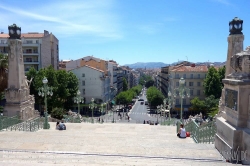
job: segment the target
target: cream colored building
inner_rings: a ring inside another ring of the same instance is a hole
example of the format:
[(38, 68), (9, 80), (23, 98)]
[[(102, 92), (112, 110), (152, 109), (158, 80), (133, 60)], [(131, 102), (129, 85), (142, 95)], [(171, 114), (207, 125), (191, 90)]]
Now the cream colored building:
[[(22, 33), (21, 36), (23, 53), (24, 67), (25, 72), (29, 71), (30, 68), (33, 67), (37, 70), (47, 67), (51, 65), (57, 70), (58, 68), (59, 70), (59, 40), (51, 33), (45, 30), (44, 33), (32, 32), (26, 33)], [(9, 34), (6, 34), (1, 32), (0, 37), (0, 53), (8, 53), (8, 45), (7, 41), (9, 37)]]
[[(190, 101), (194, 98), (197, 97), (202, 100), (205, 98), (203, 83), (209, 68), (208, 66), (195, 66), (195, 64), (189, 65), (182, 65), (184, 64), (177, 66), (173, 66), (169, 68), (169, 89), (172, 93), (173, 94), (180, 85), (179, 86), (179, 81), (182, 76), (185, 80), (185, 87), (190, 89), (190, 95), (189, 99), (188, 97), (183, 98), (183, 109), (184, 111), (188, 111), (188, 110), (191, 105)], [(181, 99), (179, 95), (178, 94), (178, 89), (177, 91), (177, 95), (175, 99), (175, 105), (172, 107), (176, 110), (181, 107)]]

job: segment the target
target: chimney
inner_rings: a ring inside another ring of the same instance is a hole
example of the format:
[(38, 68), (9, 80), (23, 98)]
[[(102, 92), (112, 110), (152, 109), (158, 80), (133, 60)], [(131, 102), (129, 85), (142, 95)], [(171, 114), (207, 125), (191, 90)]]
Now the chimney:
[(194, 62), (192, 65), (191, 63), (191, 67), (195, 67), (195, 66)]

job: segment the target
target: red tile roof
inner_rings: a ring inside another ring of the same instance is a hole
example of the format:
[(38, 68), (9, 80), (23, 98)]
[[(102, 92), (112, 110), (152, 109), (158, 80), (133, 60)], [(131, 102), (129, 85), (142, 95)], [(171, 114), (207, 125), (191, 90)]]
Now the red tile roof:
[(176, 72), (206, 72), (208, 71), (208, 67), (206, 66), (195, 66), (195, 67), (180, 65), (182, 66), (177, 66), (172, 69), (171, 71)]
[[(21, 39), (22, 37), (27, 38), (40, 38), (44, 37), (44, 33), (22, 33), (21, 35)], [(9, 34), (0, 34), (0, 38), (9, 38)]]

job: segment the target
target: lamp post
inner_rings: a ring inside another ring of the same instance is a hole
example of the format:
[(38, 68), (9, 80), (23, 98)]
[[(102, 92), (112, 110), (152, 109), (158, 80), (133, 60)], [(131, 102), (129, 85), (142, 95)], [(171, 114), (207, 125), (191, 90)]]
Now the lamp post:
[(170, 90), (168, 93), (168, 100), (167, 98), (168, 102), (169, 116), (169, 124), (170, 126), (171, 116), (171, 112), (172, 104), (175, 104), (175, 102), (172, 96), (172, 94)]
[(81, 97), (81, 94), (79, 90), (77, 91), (77, 95), (78, 96), (74, 97), (74, 103), (78, 104), (78, 119), (80, 122), (80, 103), (83, 103), (84, 101), (83, 97)]
[(104, 106), (106, 106), (106, 103), (102, 103), (101, 106), (101, 110), (100, 108), (101, 112), (101, 116), (104, 112)]
[(161, 106), (158, 105), (157, 108), (157, 125), (158, 123), (158, 113), (161, 111), (159, 111), (161, 107)]
[[(183, 111), (183, 107), (182, 109), (183, 105), (183, 99), (187, 96), (189, 99), (190, 95), (190, 89), (186, 87), (185, 86), (185, 79), (183, 78), (182, 77), (179, 81), (179, 85), (180, 84), (178, 88), (175, 88), (175, 90), (174, 97), (178, 96), (176, 95), (176, 91), (178, 91), (181, 101), (181, 122), (183, 123), (182, 113)], [(186, 91), (186, 95), (185, 93)]]
[(165, 99), (163, 100), (163, 104), (164, 118), (164, 124), (165, 126), (166, 114), (166, 103), (167, 99)]
[(97, 106), (94, 102), (94, 98), (91, 99), (91, 104), (89, 104), (89, 108), (92, 109), (92, 123), (94, 123), (93, 114), (94, 107), (95, 108), (97, 108)]
[(53, 94), (52, 89), (52, 87), (50, 87), (47, 85), (48, 81), (46, 77), (44, 77), (42, 81), (44, 85), (42, 85), (44, 86), (38, 89), (39, 90), (38, 95), (44, 97), (45, 109), (45, 118), (44, 127), (42, 128), (47, 129), (51, 128), (50, 127), (49, 123), (48, 122), (48, 118), (47, 103), (47, 95), (50, 96), (54, 95)]

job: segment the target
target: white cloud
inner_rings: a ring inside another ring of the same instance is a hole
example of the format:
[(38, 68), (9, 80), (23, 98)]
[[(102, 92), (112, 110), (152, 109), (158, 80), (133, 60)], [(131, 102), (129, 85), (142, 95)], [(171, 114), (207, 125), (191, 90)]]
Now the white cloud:
[[(8, 25), (13, 24), (8, 21), (13, 20), (17, 25), (22, 27), (22, 31), (27, 30), (24, 32), (32, 31), (41, 32), (45, 29), (53, 33), (67, 36), (82, 35), (92, 35), (96, 37), (106, 38), (111, 39), (118, 39), (122, 38), (122, 34), (120, 28), (119, 21), (116, 15), (110, 11), (114, 5), (112, 0), (108, 0), (104, 1), (86, 1), (77, 3), (76, 1), (48, 1), (52, 3), (41, 6), (35, 4), (28, 9), (25, 9), (17, 7), (10, 7), (6, 5), (0, 4), (0, 12), (1, 16), (0, 20), (2, 25)], [(1, 17), (5, 14), (8, 17)], [(15, 18), (19, 18), (16, 21)]]
[(229, 6), (233, 5), (227, 0), (212, 0), (214, 1), (225, 5)]

